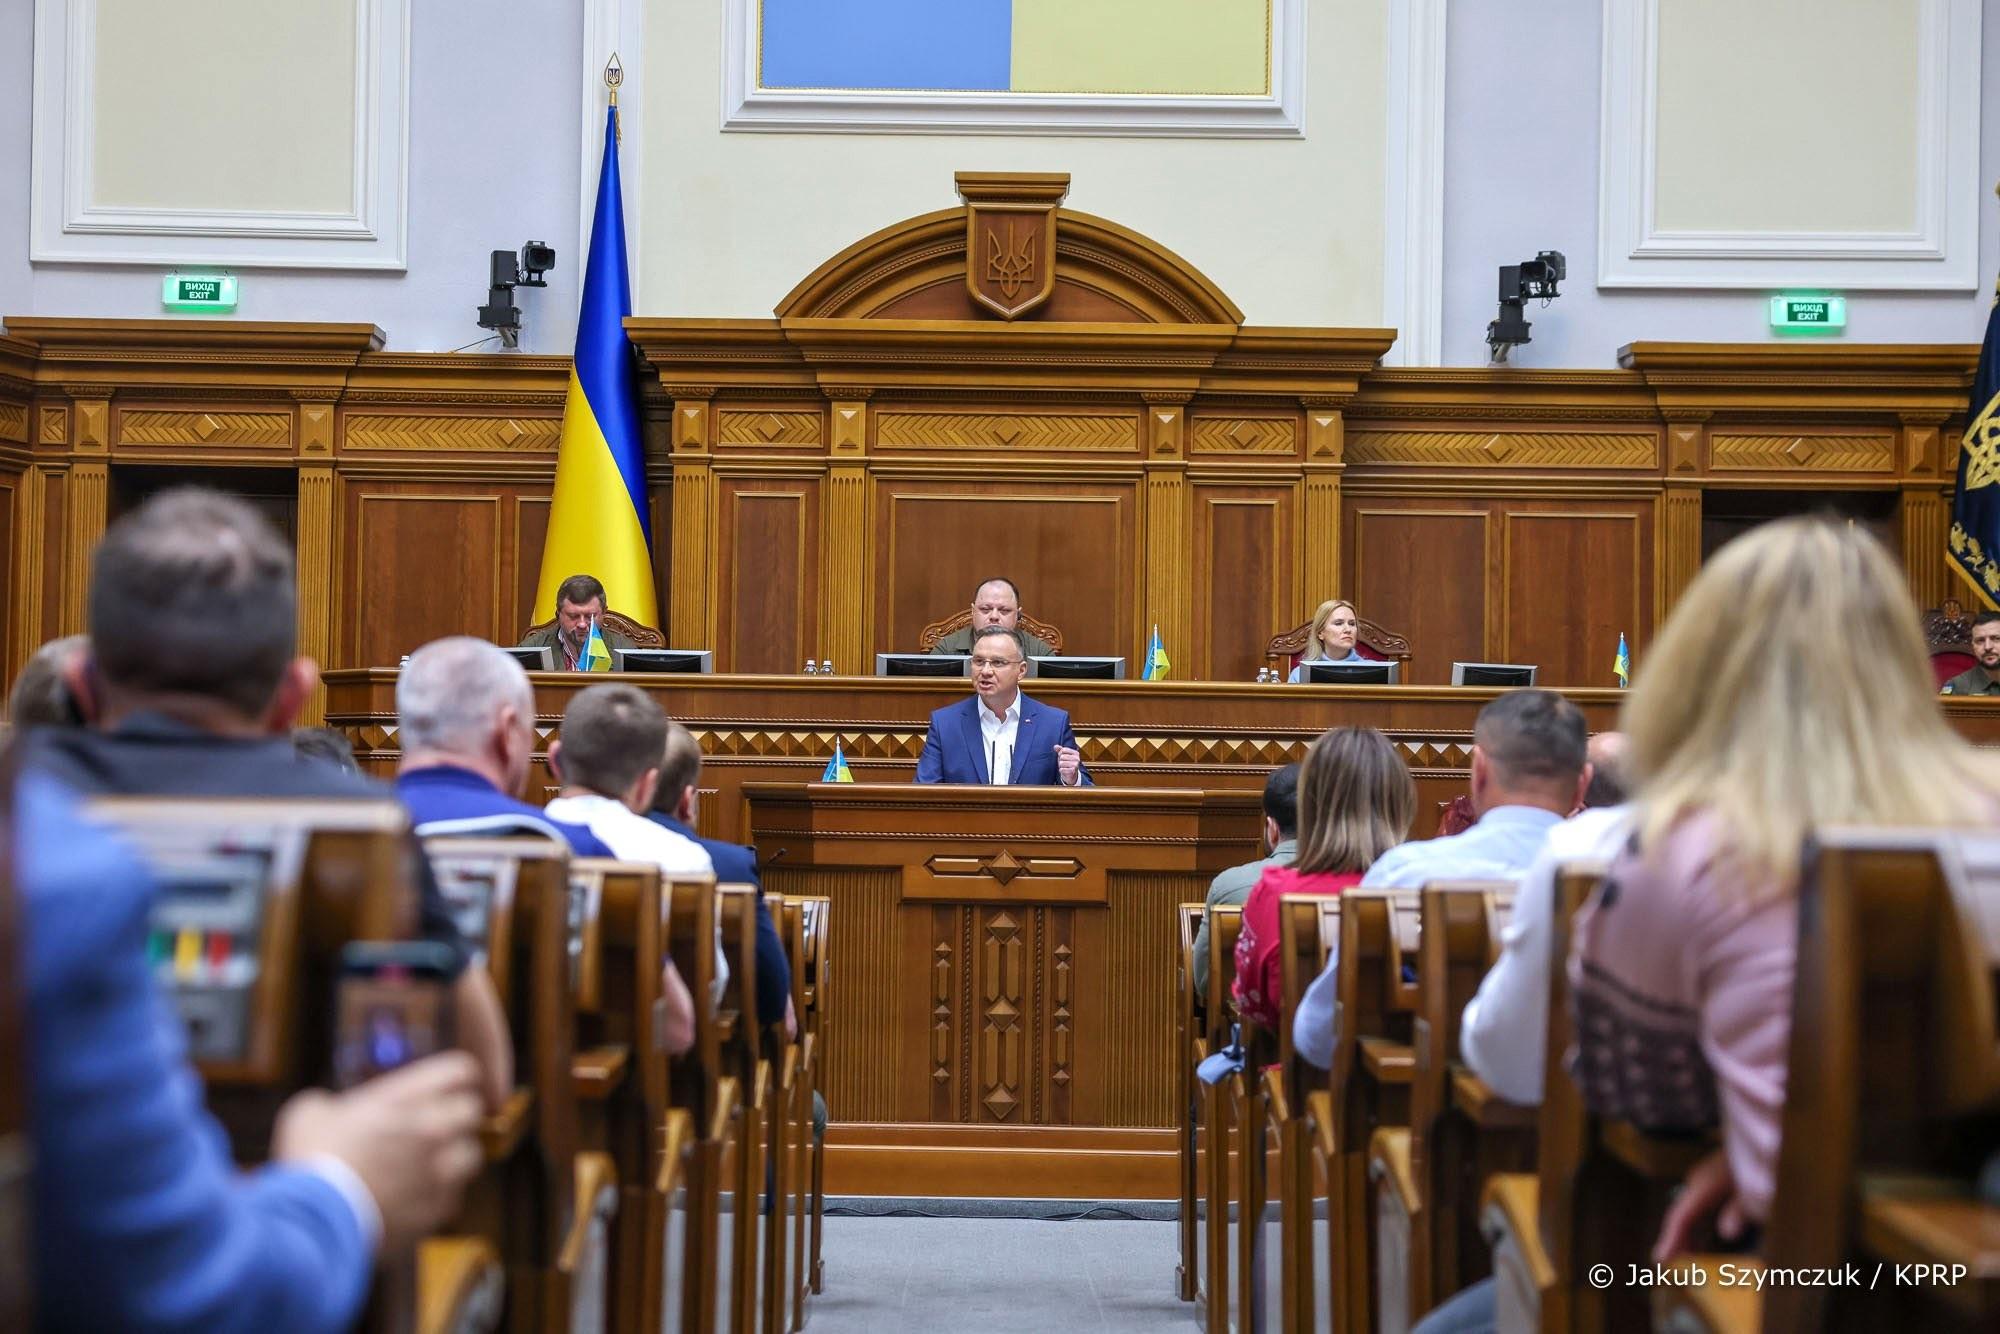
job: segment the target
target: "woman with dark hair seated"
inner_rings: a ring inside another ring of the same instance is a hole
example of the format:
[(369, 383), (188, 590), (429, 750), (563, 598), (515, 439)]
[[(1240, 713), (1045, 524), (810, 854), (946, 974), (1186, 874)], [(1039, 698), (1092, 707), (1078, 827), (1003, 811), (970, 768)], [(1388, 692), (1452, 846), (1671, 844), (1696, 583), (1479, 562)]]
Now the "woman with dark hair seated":
[(1267, 867), (1245, 903), (1236, 956), (1235, 998), (1242, 1017), (1275, 1031), (1279, 1025), (1282, 988), (1278, 908), (1285, 894), (1336, 895), (1357, 884), (1376, 859), (1407, 838), (1415, 811), (1415, 789), (1408, 767), (1385, 736), (1371, 727), (1340, 727), (1327, 732), (1314, 743), (1303, 764), (1298, 791), (1298, 853), (1292, 865)]

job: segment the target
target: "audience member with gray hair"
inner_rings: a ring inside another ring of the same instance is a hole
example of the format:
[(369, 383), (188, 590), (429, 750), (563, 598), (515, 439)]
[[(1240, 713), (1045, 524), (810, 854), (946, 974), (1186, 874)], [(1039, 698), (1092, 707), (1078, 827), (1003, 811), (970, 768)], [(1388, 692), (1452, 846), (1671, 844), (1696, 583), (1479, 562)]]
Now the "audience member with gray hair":
[(403, 667), (396, 690), (402, 759), (396, 786), (420, 834), (533, 832), (566, 841), (577, 855), (609, 857), (612, 851), (586, 827), (552, 820), (539, 808), (519, 799), (528, 786), (535, 738), (533, 692), (524, 670), (509, 654), (485, 640), (460, 636), (433, 641), (414, 652)]

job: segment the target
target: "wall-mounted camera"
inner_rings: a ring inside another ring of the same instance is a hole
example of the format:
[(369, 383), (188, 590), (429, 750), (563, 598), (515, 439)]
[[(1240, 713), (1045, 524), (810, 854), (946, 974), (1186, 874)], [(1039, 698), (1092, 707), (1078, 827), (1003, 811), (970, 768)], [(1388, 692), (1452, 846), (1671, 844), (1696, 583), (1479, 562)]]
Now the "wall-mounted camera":
[(514, 289), (518, 287), (546, 287), (545, 273), (554, 267), (556, 256), (554, 249), (545, 242), (528, 241), (517, 256), (512, 251), (496, 250), (491, 253), (488, 303), (479, 307), (478, 325), (498, 332), (504, 348), (517, 348), (521, 326), (521, 313), (514, 300)]
[(1560, 251), (1548, 250), (1537, 253), (1535, 258), (1516, 265), (1504, 265), (1499, 268), (1499, 310), (1497, 319), (1489, 323), (1486, 340), (1490, 348), (1492, 364), (1504, 364), (1512, 347), (1531, 341), (1530, 324), (1522, 315), (1528, 300), (1539, 300), (1545, 305), (1559, 295), (1558, 284), (1566, 277), (1566, 259)]

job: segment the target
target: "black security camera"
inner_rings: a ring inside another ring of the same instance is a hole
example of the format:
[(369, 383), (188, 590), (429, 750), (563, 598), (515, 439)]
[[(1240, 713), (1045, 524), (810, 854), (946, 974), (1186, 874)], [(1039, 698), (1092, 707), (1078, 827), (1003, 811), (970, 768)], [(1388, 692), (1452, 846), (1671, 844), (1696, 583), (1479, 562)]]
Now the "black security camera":
[(1504, 364), (1512, 347), (1531, 341), (1529, 322), (1522, 316), (1527, 300), (1538, 299), (1545, 305), (1559, 295), (1559, 284), (1566, 276), (1566, 259), (1560, 251), (1547, 250), (1518, 265), (1504, 265), (1499, 268), (1499, 310), (1497, 318), (1488, 324), (1487, 339), (1494, 364)]
[(488, 304), (479, 307), (478, 325), (498, 332), (504, 347), (517, 347), (521, 325), (520, 310), (514, 303), (513, 292), (516, 287), (546, 287), (545, 273), (555, 265), (555, 250), (545, 242), (529, 241), (522, 248), (518, 260), (512, 251), (494, 250), (490, 257), (490, 280)]

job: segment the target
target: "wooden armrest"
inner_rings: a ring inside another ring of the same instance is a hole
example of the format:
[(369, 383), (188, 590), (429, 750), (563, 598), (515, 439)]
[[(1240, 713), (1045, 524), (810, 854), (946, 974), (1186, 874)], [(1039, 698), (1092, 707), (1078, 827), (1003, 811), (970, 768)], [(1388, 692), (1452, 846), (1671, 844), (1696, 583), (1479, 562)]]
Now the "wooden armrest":
[(800, 1039), (797, 1045), (799, 1068), (799, 1077), (809, 1083), (813, 1081), (816, 1067), (817, 1048), (816, 1035), (802, 1029)]
[(685, 1110), (673, 1109), (667, 1113), (662, 1130), (662, 1157), (654, 1188), (661, 1196), (670, 1196), (680, 1186), (685, 1154), (694, 1137), (693, 1121)]
[(1334, 1134), (1334, 1113), (1331, 1092), (1320, 1090), (1308, 1094), (1306, 1105), (1306, 1115), (1310, 1123), (1314, 1140), (1322, 1157), (1330, 1163), (1336, 1154)]
[(534, 1101), (533, 1089), (524, 1087), (514, 1089), (500, 1110), (487, 1116), (480, 1127), (480, 1138), (487, 1162), (493, 1163), (507, 1160), (519, 1149), (529, 1128)]
[(1408, 1084), (1412, 1079), (1415, 1061), (1412, 1049), (1408, 1044), (1396, 1043), (1384, 1038), (1365, 1037), (1357, 1040), (1363, 1066), (1377, 1081), (1388, 1084)]
[(594, 1220), (608, 1217), (616, 1211), (618, 1190), (616, 1166), (608, 1154), (587, 1150), (576, 1155), (573, 1168), (575, 1197), (572, 1221), (557, 1259), (556, 1269), (573, 1277), (581, 1272), (585, 1249)]
[(443, 1236), (423, 1239), (416, 1251), (417, 1334), (459, 1334), (463, 1331), (490, 1331), (499, 1327), (504, 1293), (504, 1271), (497, 1251), (485, 1237)]
[(1513, 1103), (1501, 1098), (1485, 1081), (1465, 1067), (1454, 1065), (1451, 1072), (1451, 1096), (1454, 1106), (1481, 1129), (1532, 1129), (1537, 1125), (1539, 1108)]
[(1663, 1268), (1664, 1277), (1651, 1296), (1656, 1327), (1691, 1334), (1757, 1334), (1762, 1322), (1761, 1293), (1755, 1283), (1744, 1281), (1744, 1272), (1762, 1269), (1762, 1262), (1753, 1257), (1736, 1255), (1682, 1255)]
[(768, 1105), (772, 1079), (772, 1070), (770, 1062), (760, 1059), (754, 1064), (749, 1091), (748, 1106), (753, 1109), (763, 1108)]
[(1538, 1289), (1545, 1290), (1554, 1285), (1557, 1277), (1541, 1237), (1539, 1217), (1539, 1181), (1534, 1175), (1525, 1173), (1499, 1173), (1488, 1178), (1481, 1199), (1482, 1231), (1495, 1246), (1503, 1238), (1510, 1240), (1530, 1272), (1531, 1280)]
[(1653, 1135), (1626, 1121), (1607, 1121), (1602, 1123), (1600, 1136), (1603, 1146), (1610, 1155), (1641, 1176), (1653, 1180), (1680, 1180), (1717, 1146), (1713, 1133), (1686, 1137)]
[(623, 1043), (597, 1047), (575, 1053), (572, 1066), (575, 1094), (580, 1100), (603, 1101), (622, 1083), (629, 1066), (630, 1051)]
[(1976, 1199), (1957, 1183), (1903, 1180), (1892, 1184), (1862, 1184), (1860, 1241), (1866, 1250), (1888, 1263), (1963, 1266), (1964, 1279), (1925, 1284), (1934, 1295), (1970, 1313), (1991, 1318), (2000, 1314), (2000, 1208)]
[(775, 1074), (777, 1087), (781, 1090), (789, 1090), (795, 1086), (799, 1077), (800, 1063), (800, 1052), (797, 1046), (788, 1044), (783, 1048), (783, 1053)]
[(715, 1026), (719, 1043), (726, 1044), (733, 1040), (737, 1032), (739, 1015), (738, 1011), (732, 1009), (718, 1012), (715, 1019)]
[(715, 1143), (727, 1139), (729, 1123), (735, 1115), (740, 1098), (740, 1084), (735, 1076), (724, 1076), (716, 1081), (715, 1103), (707, 1138)]
[(1376, 1129), (1371, 1138), (1369, 1153), (1369, 1175), (1371, 1180), (1386, 1180), (1395, 1192), (1406, 1215), (1414, 1217), (1422, 1207), (1411, 1160), (1411, 1131), (1401, 1127), (1383, 1127)]

